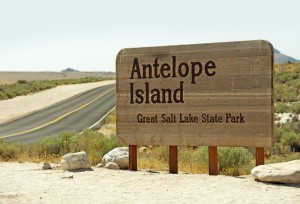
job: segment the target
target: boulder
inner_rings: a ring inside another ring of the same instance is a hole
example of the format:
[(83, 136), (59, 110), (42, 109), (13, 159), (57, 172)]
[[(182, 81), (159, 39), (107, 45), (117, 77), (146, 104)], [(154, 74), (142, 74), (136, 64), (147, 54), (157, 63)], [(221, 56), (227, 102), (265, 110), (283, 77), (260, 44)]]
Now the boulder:
[(261, 165), (256, 167), (252, 169), (251, 174), (255, 179), (265, 182), (284, 183), (300, 183), (300, 160), (294, 160), (294, 161), (279, 163), (270, 164), (266, 165)]
[(85, 151), (80, 151), (82, 152), (73, 153), (69, 153), (63, 156), (61, 162), (61, 169), (65, 170), (69, 170), (86, 169), (91, 169), (91, 166), (86, 153)]
[(116, 164), (121, 168), (119, 169), (128, 169), (129, 162), (129, 158), (128, 147), (117, 147), (109, 152), (103, 156), (102, 161), (100, 167), (105, 167), (108, 162), (112, 162)]
[(292, 113), (276, 113), (275, 116), (276, 116), (275, 119), (275, 124), (283, 124), (297, 120), (300, 120), (300, 114), (298, 115), (296, 115)]

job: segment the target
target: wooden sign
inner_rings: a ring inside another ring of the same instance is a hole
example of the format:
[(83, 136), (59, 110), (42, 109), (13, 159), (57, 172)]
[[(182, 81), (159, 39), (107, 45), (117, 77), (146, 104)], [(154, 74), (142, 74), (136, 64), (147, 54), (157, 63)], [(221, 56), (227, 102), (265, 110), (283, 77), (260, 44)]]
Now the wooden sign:
[(239, 146), (268, 147), (274, 144), (273, 131), (274, 126), (273, 121), (273, 46), (267, 41), (245, 41), (221, 43), (185, 45), (158, 47), (151, 47), (124, 49), (119, 52), (116, 63), (117, 85), (117, 136), (119, 144), (140, 145), (157, 145), (216, 146)]

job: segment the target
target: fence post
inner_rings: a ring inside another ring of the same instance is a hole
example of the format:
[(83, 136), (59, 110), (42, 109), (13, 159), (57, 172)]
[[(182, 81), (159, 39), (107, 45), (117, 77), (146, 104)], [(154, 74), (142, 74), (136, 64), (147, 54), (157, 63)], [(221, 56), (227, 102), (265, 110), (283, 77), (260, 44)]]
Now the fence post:
[(256, 166), (260, 165), (264, 165), (265, 161), (264, 154), (264, 147), (256, 147)]
[(209, 175), (218, 175), (218, 161), (217, 146), (210, 146), (208, 147), (209, 155)]
[(176, 174), (178, 174), (178, 147), (176, 146), (169, 146), (169, 173)]
[(129, 170), (133, 171), (137, 171), (137, 145), (129, 145)]

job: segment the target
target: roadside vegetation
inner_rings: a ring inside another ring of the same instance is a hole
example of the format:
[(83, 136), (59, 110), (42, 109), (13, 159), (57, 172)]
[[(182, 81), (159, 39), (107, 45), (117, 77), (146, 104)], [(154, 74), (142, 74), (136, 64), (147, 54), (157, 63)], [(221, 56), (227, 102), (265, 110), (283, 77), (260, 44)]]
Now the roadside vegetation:
[(97, 82), (101, 81), (108, 80), (108, 78), (96, 77), (83, 77), (85, 78), (75, 79), (51, 80), (35, 81), (18, 80), (16, 83), (10, 84), (4, 84), (0, 85), (0, 100), (4, 100), (13, 98), (17, 96), (26, 95), (53, 88), (60, 85), (75, 84), (80, 84), (84, 83)]
[(300, 114), (300, 63), (283, 63), (285, 64), (280, 64), (275, 66), (275, 90), (276, 108), (275, 112), (277, 113), (281, 113), (285, 112), (290, 113)]
[[(35, 144), (6, 143), (0, 142), (0, 160), (5, 161), (10, 161), (59, 162), (62, 156), (69, 152), (74, 152), (83, 150), (86, 151), (92, 164), (95, 165), (101, 162), (102, 156), (113, 148), (118, 146), (114, 134), (109, 137), (104, 136), (97, 132), (90, 130), (86, 130), (83, 134), (79, 136), (74, 133), (61, 133), (59, 137), (55, 138), (46, 138)], [(275, 66), (275, 86), (276, 100), (275, 113), (281, 113), (285, 112), (299, 114), (300, 88), (300, 63), (291, 64), (291, 62)], [(300, 122), (296, 117), (294, 119), (284, 124), (278, 124), (275, 128), (275, 146), (271, 148), (265, 148), (266, 163), (282, 162), (291, 160), (300, 159)], [(218, 147), (218, 164), (220, 174), (231, 175), (240, 175), (249, 174), (251, 170), (255, 165), (255, 148), (231, 147)], [(179, 171), (193, 173), (208, 173), (208, 147), (179, 147), (178, 152), (178, 159)], [(168, 170), (169, 154), (168, 146), (148, 146), (138, 153), (138, 169), (164, 170)], [(105, 120), (105, 124), (116, 124), (116, 119), (115, 110)]]
[(80, 136), (72, 132), (65, 132), (61, 133), (58, 137), (50, 138), (45, 138), (40, 141), (36, 143), (29, 144), (15, 143), (5, 143), (0, 141), (0, 161), (8, 161), (31, 162), (43, 162), (47, 161), (56, 163), (60, 162), (62, 156), (66, 154), (71, 152), (86, 151), (88, 155), (90, 162), (94, 165), (98, 164), (101, 160), (104, 154), (117, 146), (116, 141), (105, 137), (101, 134), (91, 130), (87, 129)]

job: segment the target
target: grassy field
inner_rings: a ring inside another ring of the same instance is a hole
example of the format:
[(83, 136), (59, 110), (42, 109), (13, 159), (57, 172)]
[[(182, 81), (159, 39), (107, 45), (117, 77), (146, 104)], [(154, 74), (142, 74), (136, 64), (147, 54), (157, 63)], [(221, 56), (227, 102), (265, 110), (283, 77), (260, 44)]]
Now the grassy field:
[[(7, 143), (0, 142), (0, 160), (5, 161), (38, 161), (42, 162), (46, 161), (55, 162), (59, 162), (61, 157), (66, 153), (84, 150), (88, 153), (89, 158), (93, 165), (98, 164), (101, 160), (103, 155), (110, 150), (118, 145), (115, 139), (115, 133), (108, 138), (97, 132), (86, 130), (82, 136), (79, 136), (74, 133), (61, 133), (59, 137), (55, 138), (48, 138), (44, 139), (38, 143), (32, 144)], [(275, 66), (276, 112), (291, 112), (299, 114), (298, 106), (300, 97), (300, 63), (291, 64), (290, 63)], [(265, 149), (266, 163), (272, 163), (300, 159), (300, 121), (295, 119), (284, 124), (276, 125), (275, 134), (275, 139), (276, 143), (274, 147)], [(218, 147), (219, 173), (227, 175), (238, 175), (249, 174), (251, 170), (255, 165), (255, 161), (254, 148), (248, 148), (236, 147), (234, 148)], [(180, 147), (178, 154), (179, 171), (194, 173), (208, 173), (208, 151), (207, 147)], [(138, 154), (138, 168), (142, 169), (163, 170), (168, 170), (168, 147), (164, 146), (148, 146), (146, 149)], [(105, 120), (105, 124), (116, 124), (115, 110)]]
[(111, 78), (95, 77), (83, 77), (85, 78), (71, 79), (49, 80), (30, 81), (24, 80), (19, 80), (15, 83), (9, 84), (4, 84), (0, 85), (0, 100), (4, 100), (13, 98), (18, 96), (31, 94), (34, 93), (48, 89), (50, 89), (60, 85), (75, 84), (80, 84), (93, 82), (97, 82), (106, 80)]
[(76, 79), (88, 77), (96, 77), (109, 78), (113, 78), (115, 77), (115, 73), (111, 72), (0, 72), (0, 85), (3, 84), (10, 84), (15, 83), (20, 80), (32, 81), (49, 80), (74, 79)]

